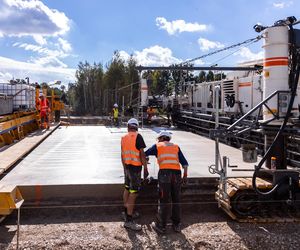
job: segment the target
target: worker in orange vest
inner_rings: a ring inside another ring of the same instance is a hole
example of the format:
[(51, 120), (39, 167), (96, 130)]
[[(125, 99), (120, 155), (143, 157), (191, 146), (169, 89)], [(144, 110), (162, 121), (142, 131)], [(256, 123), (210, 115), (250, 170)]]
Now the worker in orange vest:
[(139, 216), (137, 212), (134, 212), (134, 208), (136, 199), (141, 186), (141, 176), (142, 166), (144, 166), (144, 179), (146, 179), (148, 175), (147, 163), (144, 151), (146, 147), (143, 137), (138, 132), (138, 122), (136, 118), (131, 118), (128, 122), (127, 126), (128, 128), (128, 133), (122, 137), (121, 142), (121, 158), (124, 170), (125, 182), (125, 188), (123, 193), (124, 211), (122, 214), (125, 221), (124, 227), (136, 231), (138, 231), (142, 229), (141, 225), (138, 224), (133, 220)]
[(49, 113), (50, 111), (49, 102), (47, 98), (45, 98), (43, 94), (40, 94), (40, 110), (41, 124), (42, 128), (50, 129), (49, 122)]
[(155, 115), (155, 111), (154, 111), (153, 107), (149, 106), (147, 109), (147, 120), (149, 124), (151, 124), (151, 120), (154, 115)]
[[(170, 142), (171, 138), (171, 134), (167, 131), (161, 131), (158, 136), (158, 143), (154, 145), (145, 152), (147, 157), (153, 155), (157, 157), (157, 161), (159, 166), (158, 178), (159, 196), (159, 201), (158, 210), (157, 221), (151, 224), (152, 228), (159, 233), (165, 233), (168, 215), (168, 207), (171, 199), (172, 205), (172, 214), (171, 218), (173, 223), (173, 228), (175, 232), (181, 232), (181, 208), (180, 204), (181, 196), (181, 183), (187, 183), (187, 171), (188, 163), (178, 145)], [(183, 177), (181, 177), (181, 165), (184, 170)]]

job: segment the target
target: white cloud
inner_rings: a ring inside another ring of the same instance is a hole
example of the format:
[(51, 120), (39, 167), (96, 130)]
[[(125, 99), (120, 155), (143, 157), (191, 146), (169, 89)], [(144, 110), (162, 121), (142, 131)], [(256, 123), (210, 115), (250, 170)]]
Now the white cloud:
[(177, 33), (188, 32), (194, 32), (207, 31), (209, 28), (209, 26), (205, 24), (200, 24), (196, 22), (192, 23), (188, 23), (183, 20), (181, 20), (167, 21), (166, 18), (162, 17), (157, 17), (156, 20), (156, 24), (159, 28), (167, 31), (169, 35), (173, 35)]
[(71, 45), (68, 41), (63, 39), (59, 37), (58, 40), (62, 48), (65, 52), (70, 52), (72, 49)]
[[(75, 70), (70, 68), (61, 60), (71, 55), (72, 47), (68, 41), (62, 38), (70, 29), (71, 20), (62, 12), (48, 7), (41, 0), (0, 0), (0, 7), (1, 11), (0, 20), (0, 36), (14, 37), (16, 41), (12, 46), (16, 48), (23, 49), (31, 52), (30, 58), (25, 62), (15, 60), (10, 58), (0, 57), (0, 68), (2, 73), (1, 78), (11, 78), (10, 76), (17, 78), (23, 78), (27, 76), (37, 78), (43, 81), (48, 81), (58, 79), (67, 79), (74, 80)], [(24, 36), (31, 37), (35, 42), (22, 43)]]
[(289, 1), (287, 2), (281, 1), (283, 2), (279, 2), (275, 3), (274, 1), (273, 6), (275, 8), (282, 9), (287, 7), (291, 7), (289, 6), (293, 5), (293, 1)]
[(1, 70), (0, 79), (5, 82), (13, 78), (18, 79), (23, 79), (26, 77), (30, 77), (30, 82), (49, 82), (54, 81), (58, 79), (64, 83), (73, 82), (75, 81), (75, 75), (76, 69), (70, 68), (49, 67), (45, 67), (37, 63), (31, 63), (19, 61), (4, 57), (0, 57), (0, 66)]
[(42, 36), (59, 35), (65, 34), (70, 28), (70, 21), (64, 13), (54, 9), (51, 9), (42, 2), (38, 0), (29, 0), (25, 1), (21, 0), (2, 0), (0, 4), (1, 13), (0, 18), (0, 34), (10, 36), (38, 35)]
[[(142, 51), (134, 51), (133, 56), (137, 61), (138, 65), (149, 66), (168, 66), (172, 64), (181, 63), (179, 62), (183, 61), (173, 56), (171, 49), (162, 47), (157, 45), (151, 47), (143, 49)], [(125, 60), (130, 56), (127, 52), (123, 51), (120, 51), (120, 56)]]
[(0, 81), (1, 83), (5, 83), (12, 79), (12, 75), (11, 74), (6, 72), (7, 73), (4, 73), (0, 72)]
[(224, 45), (222, 43), (208, 40), (203, 38), (199, 38), (198, 41), (199, 47), (200, 45), (200, 50), (205, 51), (207, 51), (211, 49), (219, 49), (224, 47)]
[(54, 56), (46, 56), (44, 57), (32, 58), (30, 61), (36, 64), (43, 66), (52, 67), (67, 68), (68, 66), (56, 57)]
[(123, 51), (119, 51), (120, 58), (122, 58), (125, 62), (129, 60), (130, 56), (127, 52)]
[(264, 55), (264, 53), (265, 52), (261, 51), (257, 53), (253, 53), (250, 49), (246, 47), (242, 47), (238, 52), (234, 53), (235, 56), (239, 56), (242, 57), (243, 60), (255, 60), (262, 59)]
[[(190, 59), (183, 60), (174, 56), (171, 49), (162, 47), (158, 45), (156, 45), (148, 48), (146, 48), (141, 51), (136, 51), (132, 54), (134, 59), (136, 60), (138, 65), (147, 66), (169, 66), (173, 64), (178, 64), (188, 60)], [(121, 58), (125, 61), (126, 61), (130, 58), (130, 54), (129, 54), (125, 51), (119, 51), (119, 54)], [(192, 63), (196, 66), (200, 66), (206, 64), (203, 60), (199, 59), (195, 61)]]
[(36, 42), (37, 43), (40, 45), (46, 45), (47, 43), (47, 41), (43, 36), (39, 35), (33, 35), (33, 38)]
[(55, 44), (59, 46), (59, 49), (52, 49), (48, 48), (38, 45), (25, 43), (21, 43), (17, 42), (13, 44), (13, 47), (23, 48), (25, 50), (34, 52), (38, 54), (38, 56), (34, 57), (33, 57), (28, 61), (39, 64), (43, 66), (47, 66), (60, 67), (67, 68), (67, 65), (60, 60), (69, 56), (71, 56), (70, 55), (64, 51), (69, 51), (72, 49), (70, 44), (65, 40), (60, 38), (58, 38), (59, 44)]
[(198, 59), (192, 63), (194, 63), (194, 66), (200, 66), (205, 64), (205, 62), (203, 60), (199, 59)]

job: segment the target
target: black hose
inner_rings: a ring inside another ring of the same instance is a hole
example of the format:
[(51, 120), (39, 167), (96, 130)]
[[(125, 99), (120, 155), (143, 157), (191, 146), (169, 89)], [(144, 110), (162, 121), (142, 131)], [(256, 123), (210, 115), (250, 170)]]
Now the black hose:
[(283, 132), (285, 128), (292, 111), (293, 105), (297, 92), (297, 88), (299, 79), (300, 67), (299, 63), (300, 59), (299, 53), (294, 46), (295, 46), (294, 35), (292, 26), (289, 26), (291, 33), (291, 51), (290, 55), (292, 60), (292, 67), (290, 75), (289, 80), (291, 91), (291, 97), (286, 115), (282, 124), (276, 135), (274, 140), (261, 160), (257, 166), (255, 166), (255, 170), (252, 179), (252, 184), (253, 188), (258, 194), (263, 195), (269, 195), (276, 191), (279, 186), (280, 186), (284, 179), (276, 184), (272, 189), (267, 192), (263, 192), (258, 189), (256, 183), (256, 179), (259, 171), (269, 155), (271, 151), (274, 147), (280, 136)]

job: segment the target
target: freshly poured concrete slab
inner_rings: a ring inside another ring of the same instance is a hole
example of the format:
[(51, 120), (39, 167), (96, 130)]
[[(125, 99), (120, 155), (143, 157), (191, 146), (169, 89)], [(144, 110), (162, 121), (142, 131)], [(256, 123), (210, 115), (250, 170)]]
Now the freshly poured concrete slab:
[[(55, 185), (94, 184), (115, 184), (123, 182), (123, 171), (120, 159), (120, 139), (126, 132), (126, 128), (113, 128), (102, 126), (73, 126), (65, 127), (61, 126), (35, 149), (6, 176), (0, 182), (0, 186), (12, 185), (21, 186)], [(214, 149), (214, 141), (204, 137), (188, 132), (176, 130), (172, 130), (173, 136), (172, 141), (178, 144), (189, 162), (189, 177), (213, 177), (208, 171), (208, 166), (214, 163), (215, 154)], [(229, 157), (231, 165), (237, 165), (242, 168), (254, 169), (254, 163), (244, 163), (242, 160), (242, 152), (238, 150), (225, 145), (221, 145), (221, 154)], [(158, 133), (166, 128), (144, 128), (139, 131), (143, 136), (148, 148), (156, 142), (156, 138)], [(149, 167), (150, 176), (157, 176), (158, 166), (154, 157), (151, 157)], [(251, 176), (251, 172), (247, 172), (247, 175)], [(237, 175), (241, 175), (240, 171)]]

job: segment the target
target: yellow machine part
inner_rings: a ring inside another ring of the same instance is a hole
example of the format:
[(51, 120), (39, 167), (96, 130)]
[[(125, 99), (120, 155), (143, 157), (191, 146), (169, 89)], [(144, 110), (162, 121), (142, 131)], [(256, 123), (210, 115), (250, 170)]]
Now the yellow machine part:
[(10, 188), (0, 189), (0, 215), (4, 216), (8, 215), (12, 213), (14, 209), (19, 209), (23, 203), (25, 201), (24, 200), (18, 188), (17, 187), (14, 187)]
[(0, 135), (0, 147), (11, 144), (12, 143), (16, 140), (20, 140), (26, 136), (29, 133), (37, 129), (38, 129), (39, 117), (37, 112), (33, 111), (31, 112), (16, 112), (13, 114), (8, 115), (1, 117), (0, 122)]
[(52, 111), (55, 111), (64, 109), (64, 103), (58, 100), (54, 100), (52, 103)]
[[(232, 206), (233, 206), (231, 199), (235, 195), (239, 192), (253, 191), (252, 182), (252, 178), (246, 177), (240, 178), (229, 178), (226, 180), (227, 188), (226, 193), (227, 197), (222, 196), (223, 191), (222, 189), (222, 185), (219, 185), (218, 190), (215, 194), (215, 198), (218, 202), (221, 208), (234, 220), (241, 222), (296, 222), (300, 222), (300, 218), (290, 217), (292, 218), (281, 217), (275, 216), (271, 216), (268, 218), (256, 217), (248, 216), (250, 217), (239, 218), (235, 213)], [(269, 182), (258, 177), (256, 180), (257, 187), (261, 190), (269, 190), (274, 186)], [(300, 182), (299, 185), (300, 188)]]

